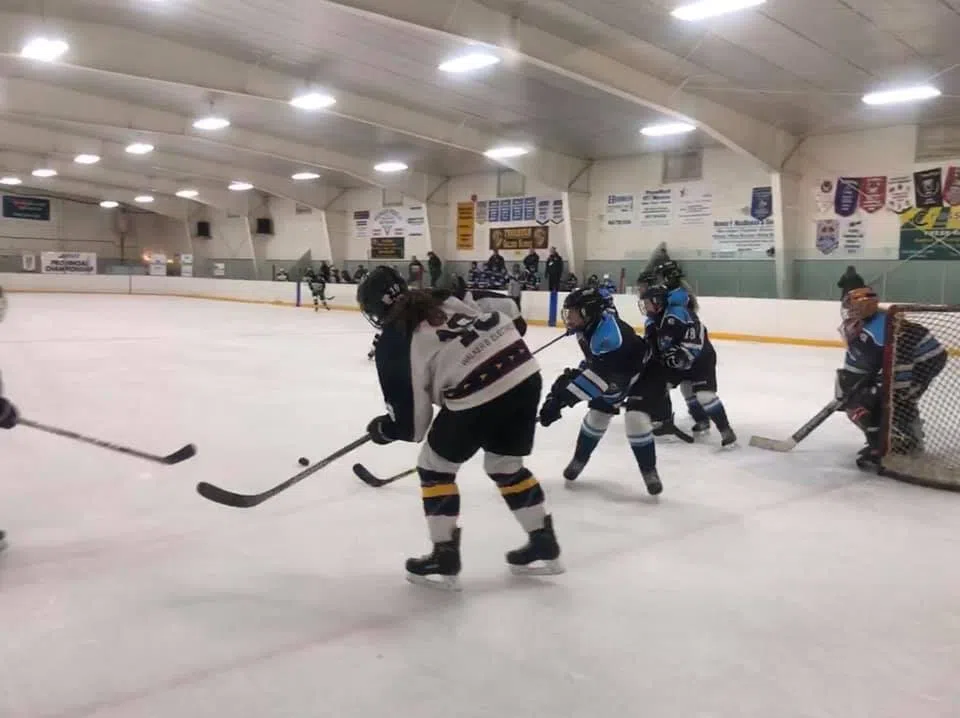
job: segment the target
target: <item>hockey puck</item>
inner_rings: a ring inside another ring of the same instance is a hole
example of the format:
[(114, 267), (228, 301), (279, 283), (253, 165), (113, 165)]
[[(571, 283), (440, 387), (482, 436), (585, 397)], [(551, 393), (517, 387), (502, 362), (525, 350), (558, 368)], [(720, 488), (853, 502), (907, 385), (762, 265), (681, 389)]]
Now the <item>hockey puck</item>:
[(309, 465), (309, 460), (305, 457), (301, 457), (297, 460), (300, 465), (305, 467)]

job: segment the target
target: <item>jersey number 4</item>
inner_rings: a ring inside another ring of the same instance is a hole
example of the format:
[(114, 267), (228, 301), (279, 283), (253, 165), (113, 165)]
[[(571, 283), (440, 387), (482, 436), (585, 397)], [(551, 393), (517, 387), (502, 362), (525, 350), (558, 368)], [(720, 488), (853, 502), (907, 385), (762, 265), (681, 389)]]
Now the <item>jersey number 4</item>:
[(470, 346), (480, 336), (477, 330), (488, 331), (496, 326), (500, 320), (498, 312), (494, 312), (474, 317), (462, 314), (456, 314), (452, 315), (444, 328), (437, 331), (437, 335), (441, 342), (445, 342), (455, 339), (459, 339), (464, 347)]

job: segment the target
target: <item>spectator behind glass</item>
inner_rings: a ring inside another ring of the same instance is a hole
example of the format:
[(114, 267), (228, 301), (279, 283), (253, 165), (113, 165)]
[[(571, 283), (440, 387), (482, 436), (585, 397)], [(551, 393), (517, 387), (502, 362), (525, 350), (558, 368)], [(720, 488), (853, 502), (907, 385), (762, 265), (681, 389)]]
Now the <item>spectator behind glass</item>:
[(545, 271), (547, 279), (549, 292), (559, 291), (561, 279), (563, 272), (563, 261), (555, 247), (551, 247), (549, 253)]

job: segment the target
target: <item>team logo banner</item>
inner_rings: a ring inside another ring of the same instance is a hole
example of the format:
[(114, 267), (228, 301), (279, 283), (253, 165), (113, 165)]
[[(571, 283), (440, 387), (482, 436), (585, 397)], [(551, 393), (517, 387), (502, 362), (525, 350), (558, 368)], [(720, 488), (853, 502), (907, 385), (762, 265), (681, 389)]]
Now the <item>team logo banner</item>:
[(750, 214), (755, 220), (762, 221), (767, 219), (772, 215), (773, 209), (772, 187), (755, 187), (752, 191)]
[(827, 214), (834, 208), (835, 184), (832, 179), (825, 179), (820, 182), (815, 195), (815, 201), (818, 214)]
[(887, 180), (886, 176), (875, 176), (873, 177), (866, 177), (861, 179), (859, 199), (861, 209), (868, 213), (874, 213), (883, 208), (886, 202)]
[(951, 206), (956, 206), (960, 205), (960, 168), (953, 166), (947, 168), (943, 189), (943, 196), (944, 204)]
[(914, 173), (914, 181), (916, 197), (916, 206), (920, 208), (926, 208), (939, 207), (943, 205), (943, 191), (940, 168), (935, 168)]
[(914, 206), (914, 193), (913, 180), (912, 176), (907, 175), (888, 177), (886, 204), (887, 208), (895, 213), (900, 214), (910, 209)]
[(838, 220), (831, 219), (829, 220), (818, 220), (816, 223), (816, 247), (823, 255), (828, 255), (834, 252), (839, 246), (839, 224)]
[(48, 274), (95, 274), (97, 266), (97, 254), (84, 252), (52, 252), (46, 251), (41, 253), (41, 273)]
[(848, 217), (853, 215), (856, 211), (859, 205), (860, 183), (860, 178), (840, 178), (837, 184), (835, 196), (834, 208), (837, 215), (843, 217)]

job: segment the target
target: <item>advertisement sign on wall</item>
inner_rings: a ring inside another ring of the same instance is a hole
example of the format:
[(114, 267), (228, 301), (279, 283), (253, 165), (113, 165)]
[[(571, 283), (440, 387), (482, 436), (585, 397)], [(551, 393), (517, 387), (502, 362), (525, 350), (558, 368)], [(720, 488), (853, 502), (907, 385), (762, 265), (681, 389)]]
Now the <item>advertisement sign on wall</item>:
[(371, 253), (371, 259), (385, 259), (402, 260), (404, 257), (404, 237), (400, 236), (390, 237), (375, 236), (370, 239)]
[(10, 195), (3, 195), (2, 212), (4, 218), (11, 219), (19, 219), (39, 221), (50, 221), (50, 200), (45, 198), (29, 197)]
[(507, 250), (535, 249), (540, 250), (547, 249), (549, 242), (549, 226), (529, 226), (527, 227), (501, 228), (491, 228), (489, 232), (490, 241), (489, 243), (490, 249)]
[(97, 254), (85, 252), (41, 252), (41, 273), (48, 274), (95, 274), (97, 266)]

